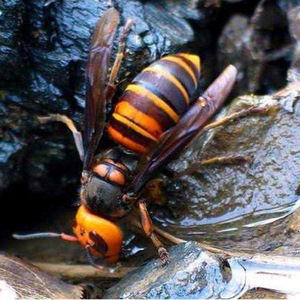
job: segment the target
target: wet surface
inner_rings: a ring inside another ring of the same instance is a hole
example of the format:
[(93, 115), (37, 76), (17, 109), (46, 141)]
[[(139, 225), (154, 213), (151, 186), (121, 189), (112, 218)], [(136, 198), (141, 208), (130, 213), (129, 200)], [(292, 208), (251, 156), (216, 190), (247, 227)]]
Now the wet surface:
[[(249, 238), (253, 235), (261, 235), (268, 227), (263, 225), (289, 214), (299, 206), (299, 195), (297, 191), (299, 185), (300, 167), (300, 142), (298, 138), (300, 127), (300, 104), (298, 100), (292, 114), (283, 109), (263, 115), (250, 116), (219, 129), (215, 130), (206, 142), (200, 158), (208, 158), (218, 156), (239, 155), (252, 157), (251, 164), (206, 166), (193, 175), (187, 176), (177, 183), (184, 188), (183, 202), (182, 204), (184, 213), (177, 218), (162, 220), (158, 214), (158, 218), (165, 228), (169, 231), (186, 238), (213, 240), (219, 243), (220, 239), (229, 237), (234, 241), (241, 241), (246, 239), (245, 234)], [(178, 161), (172, 164), (175, 170), (181, 169), (198, 159), (201, 150), (199, 143), (195, 142)], [(274, 101), (268, 97), (249, 97), (239, 98), (229, 109), (229, 113), (240, 108), (258, 104), (262, 105)], [(176, 201), (182, 201), (177, 195), (179, 190), (175, 189), (174, 193)], [(167, 194), (172, 196), (172, 190)], [(251, 241), (247, 246), (251, 247)]]

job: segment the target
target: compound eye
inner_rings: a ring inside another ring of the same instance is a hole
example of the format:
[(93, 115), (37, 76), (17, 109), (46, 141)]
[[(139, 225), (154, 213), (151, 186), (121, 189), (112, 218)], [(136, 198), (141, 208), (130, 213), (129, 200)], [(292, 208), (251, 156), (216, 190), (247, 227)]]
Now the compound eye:
[(96, 233), (98, 232), (93, 231), (89, 233), (89, 237), (90, 239), (93, 243), (93, 245), (91, 245), (93, 249), (100, 253), (106, 253), (108, 249), (108, 245), (107, 244), (101, 236)]

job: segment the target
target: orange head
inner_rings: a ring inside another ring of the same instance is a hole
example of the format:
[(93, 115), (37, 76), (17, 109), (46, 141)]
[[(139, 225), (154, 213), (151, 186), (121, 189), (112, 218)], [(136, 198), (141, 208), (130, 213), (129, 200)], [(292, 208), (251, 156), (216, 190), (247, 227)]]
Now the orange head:
[(89, 211), (85, 205), (81, 205), (79, 208), (74, 221), (73, 230), (78, 240), (85, 248), (89, 248), (92, 254), (99, 255), (103, 257), (109, 262), (113, 263), (118, 261), (119, 256), (121, 249), (123, 238), (122, 232), (118, 226), (112, 222), (108, 220), (93, 214)]

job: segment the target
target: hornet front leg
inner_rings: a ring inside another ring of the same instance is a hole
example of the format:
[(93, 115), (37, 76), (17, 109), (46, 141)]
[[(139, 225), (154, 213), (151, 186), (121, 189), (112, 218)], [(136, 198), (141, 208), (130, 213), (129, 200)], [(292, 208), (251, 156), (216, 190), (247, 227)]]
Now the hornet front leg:
[(154, 231), (151, 218), (150, 218), (145, 199), (142, 199), (138, 201), (138, 205), (141, 216), (141, 220), (143, 229), (147, 237), (149, 237), (157, 249), (158, 254), (162, 265), (166, 265), (169, 261), (169, 256), (170, 256), (168, 252), (162, 243), (158, 238), (154, 232)]
[(169, 254), (162, 243), (158, 238), (154, 232), (153, 224), (148, 212), (145, 199), (141, 199), (137, 202), (140, 213), (142, 226), (146, 236), (150, 238), (157, 249), (158, 250), (158, 254), (160, 258), (161, 262), (162, 265), (166, 265), (168, 263), (169, 259)]

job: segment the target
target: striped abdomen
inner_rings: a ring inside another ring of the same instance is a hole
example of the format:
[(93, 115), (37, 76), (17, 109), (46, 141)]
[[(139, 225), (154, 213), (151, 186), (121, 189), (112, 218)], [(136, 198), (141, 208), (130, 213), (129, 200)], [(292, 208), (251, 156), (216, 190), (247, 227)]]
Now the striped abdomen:
[(199, 56), (182, 53), (167, 56), (152, 64), (141, 72), (126, 89), (116, 106), (110, 123), (108, 127), (108, 133), (114, 140), (126, 148), (137, 153), (147, 153), (153, 144), (158, 142), (161, 134), (176, 124), (182, 115), (187, 111), (196, 91), (198, 87), (200, 74), (200, 60)]

